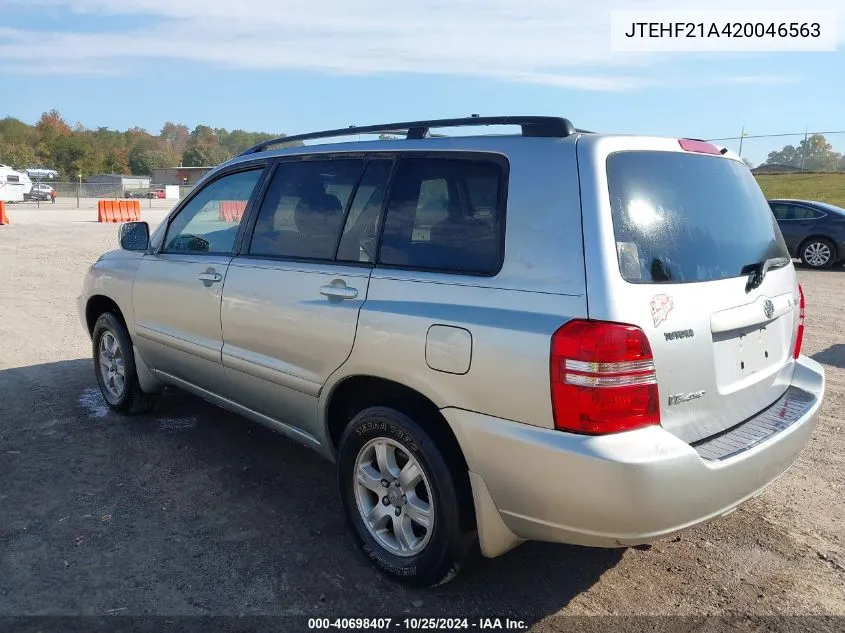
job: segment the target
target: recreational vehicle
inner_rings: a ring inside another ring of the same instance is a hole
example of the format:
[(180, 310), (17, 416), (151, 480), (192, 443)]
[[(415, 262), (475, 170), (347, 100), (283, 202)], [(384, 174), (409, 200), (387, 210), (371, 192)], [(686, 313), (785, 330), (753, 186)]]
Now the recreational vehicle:
[(32, 182), (30, 178), (26, 173), (17, 171), (6, 165), (0, 163), (0, 200), (7, 202), (14, 202), (23, 201), (26, 194), (29, 194), (32, 187)]

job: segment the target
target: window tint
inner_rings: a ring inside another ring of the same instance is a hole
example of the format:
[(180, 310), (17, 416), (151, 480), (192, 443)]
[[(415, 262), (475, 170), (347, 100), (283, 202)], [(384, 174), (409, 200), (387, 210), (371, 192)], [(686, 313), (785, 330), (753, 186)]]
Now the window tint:
[(803, 220), (818, 219), (824, 217), (824, 213), (814, 209), (800, 205), (781, 203), (776, 203), (771, 206), (777, 220)]
[(821, 212), (808, 207), (797, 205), (793, 205), (793, 214), (792, 219), (801, 220), (817, 219), (824, 216)]
[(500, 163), (494, 161), (429, 158), (410, 158), (400, 162), (388, 207), (379, 259), (380, 263), (414, 268), (494, 275), (500, 267), (503, 244), (504, 204), (502, 193), (504, 170)]
[(233, 251), (238, 228), (247, 204), (264, 170), (260, 168), (227, 175), (210, 183), (194, 196), (180, 212), (169, 226), (165, 240), (165, 252), (174, 252), (198, 254), (206, 254), (210, 253), (227, 254)]
[(772, 204), (771, 206), (774, 216), (778, 220), (784, 220), (789, 219), (790, 215), (790, 206), (785, 204)]
[(363, 169), (363, 159), (340, 159), (336, 160), (307, 160), (279, 163), (261, 207), (249, 251), (250, 255), (312, 259), (333, 259), (344, 222), (344, 210)]
[(367, 164), (364, 174), (358, 187), (347, 218), (337, 255), (338, 260), (354, 262), (374, 262), (375, 254), (386, 191), (393, 160), (371, 160)]
[(628, 151), (611, 154), (607, 161), (608, 182), (615, 236), (621, 273), (626, 280), (639, 283), (694, 282), (741, 276), (744, 267), (774, 257), (787, 257), (788, 253), (771, 209), (753, 177), (744, 165), (725, 158), (675, 152)]

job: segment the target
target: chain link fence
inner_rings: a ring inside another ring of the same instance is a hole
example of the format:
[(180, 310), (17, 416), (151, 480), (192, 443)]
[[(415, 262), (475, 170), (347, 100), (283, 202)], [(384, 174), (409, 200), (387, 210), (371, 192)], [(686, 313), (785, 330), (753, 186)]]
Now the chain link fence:
[[(57, 181), (44, 180), (40, 181), (33, 180), (33, 183), (41, 182), (50, 186), (56, 191), (57, 198), (85, 198), (108, 199), (139, 198), (156, 198), (153, 192), (159, 189), (163, 189), (163, 185), (152, 185), (148, 188), (125, 188), (111, 184), (103, 183), (96, 183)], [(184, 198), (192, 190), (192, 186), (179, 186), (179, 199)]]

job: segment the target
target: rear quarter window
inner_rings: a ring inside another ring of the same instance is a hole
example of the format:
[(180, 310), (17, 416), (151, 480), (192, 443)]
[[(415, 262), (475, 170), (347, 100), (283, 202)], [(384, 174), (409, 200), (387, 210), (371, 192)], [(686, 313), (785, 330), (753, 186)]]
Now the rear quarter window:
[(493, 276), (501, 269), (503, 257), (507, 170), (501, 159), (472, 158), (410, 157), (400, 161), (389, 199), (378, 263), (389, 266), (454, 273)]
[(741, 276), (745, 267), (772, 257), (788, 257), (787, 250), (773, 213), (757, 183), (744, 165), (723, 157), (676, 152), (640, 151), (624, 151), (610, 154), (607, 159), (608, 186), (619, 267), (623, 278), (632, 283), (672, 283), (701, 282)]

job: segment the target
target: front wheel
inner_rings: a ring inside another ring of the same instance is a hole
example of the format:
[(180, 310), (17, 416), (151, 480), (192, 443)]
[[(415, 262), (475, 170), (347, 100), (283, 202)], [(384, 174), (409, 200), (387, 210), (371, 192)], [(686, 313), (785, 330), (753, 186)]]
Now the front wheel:
[(153, 404), (153, 396), (142, 391), (137, 376), (133, 348), (129, 334), (125, 326), (114, 314), (108, 312), (101, 315), (96, 322), (93, 332), (93, 358), (96, 377), (102, 394), (106, 402), (113, 410), (126, 413), (140, 413), (150, 410)]
[(341, 439), (337, 463), (337, 479), (342, 506), (354, 536), (365, 557), (391, 578), (412, 586), (430, 586), (447, 582), (457, 574), (473, 542), (471, 533), (466, 528), (469, 508), (463, 507), (468, 497), (459, 488), (464, 479), (452, 471), (438, 447), (421, 426), (402, 412), (386, 407), (372, 407), (361, 412), (350, 422)]
[(835, 261), (835, 247), (832, 242), (824, 238), (812, 238), (802, 246), (801, 255), (802, 262), (810, 268), (819, 269), (829, 268)]

